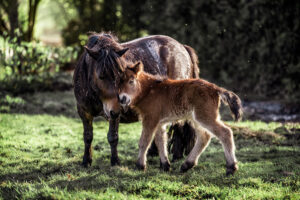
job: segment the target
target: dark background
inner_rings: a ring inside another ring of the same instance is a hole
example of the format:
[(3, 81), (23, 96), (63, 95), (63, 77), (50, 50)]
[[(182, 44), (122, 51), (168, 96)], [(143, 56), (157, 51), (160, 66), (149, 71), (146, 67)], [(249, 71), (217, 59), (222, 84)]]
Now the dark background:
[[(61, 26), (62, 46), (56, 48), (63, 48), (72, 47), (74, 51), (82, 51), (82, 46), (85, 42), (88, 31), (110, 31), (116, 35), (121, 42), (148, 35), (161, 34), (170, 36), (182, 43), (192, 46), (196, 51), (199, 58), (200, 76), (213, 82), (237, 92), (243, 99), (276, 100), (291, 102), (300, 102), (300, 10), (300, 0), (274, 0), (270, 1), (264, 0), (251, 1), (241, 0), (208, 1), (200, 0), (126, 0), (56, 0), (55, 2), (62, 7), (62, 12), (68, 14), (68, 10), (72, 10), (75, 14), (71, 17)], [(17, 38), (14, 42), (21, 46), (20, 41), (25, 41), (29, 43), (35, 40), (34, 31), (35, 16), (38, 12), (38, 7), (44, 0), (28, 0), (29, 8), (25, 14), (26, 18), (20, 20), (20, 16), (13, 5), (18, 6), (23, 5), (16, 0), (3, 0), (1, 4), (1, 37), (8, 38)], [(63, 62), (57, 62), (62, 69), (77, 59), (73, 58)], [(58, 16), (55, 22), (59, 24), (63, 17)], [(52, 65), (46, 62), (41, 65)], [(18, 67), (22, 68), (22, 61)]]

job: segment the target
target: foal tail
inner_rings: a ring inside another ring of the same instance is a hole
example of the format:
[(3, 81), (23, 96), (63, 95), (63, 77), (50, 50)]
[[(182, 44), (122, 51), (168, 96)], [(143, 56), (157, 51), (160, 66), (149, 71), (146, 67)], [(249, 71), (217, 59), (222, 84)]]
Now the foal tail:
[(220, 89), (219, 94), (223, 102), (229, 106), (235, 120), (235, 121), (239, 121), (242, 117), (243, 112), (242, 109), (242, 104), (240, 98), (234, 93), (223, 88)]

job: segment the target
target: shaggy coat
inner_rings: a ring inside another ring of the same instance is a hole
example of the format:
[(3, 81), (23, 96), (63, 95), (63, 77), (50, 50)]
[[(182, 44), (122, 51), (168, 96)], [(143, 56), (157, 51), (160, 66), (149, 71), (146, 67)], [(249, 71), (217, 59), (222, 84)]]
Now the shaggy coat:
[(164, 170), (169, 170), (170, 164), (167, 156), (165, 126), (171, 122), (184, 119), (190, 120), (196, 130), (197, 139), (194, 147), (181, 167), (181, 171), (186, 171), (196, 165), (200, 155), (209, 143), (211, 136), (216, 136), (221, 142), (223, 146), (225, 154), (227, 170), (226, 174), (232, 174), (238, 169), (237, 162), (235, 155), (235, 147), (233, 137), (232, 130), (220, 120), (219, 112), (220, 100), (227, 104), (230, 108), (235, 120), (240, 120), (242, 113), (242, 109), (241, 102), (238, 96), (232, 92), (201, 79), (176, 80), (164, 79), (143, 72), (141, 63), (137, 63), (132, 67), (126, 69), (124, 78), (120, 84), (119, 96), (121, 103), (124, 107), (129, 105), (139, 113), (142, 121), (143, 129), (139, 144), (139, 154), (137, 164), (138, 168), (145, 169), (146, 165), (146, 154), (154, 135), (156, 144), (159, 150), (161, 165)]

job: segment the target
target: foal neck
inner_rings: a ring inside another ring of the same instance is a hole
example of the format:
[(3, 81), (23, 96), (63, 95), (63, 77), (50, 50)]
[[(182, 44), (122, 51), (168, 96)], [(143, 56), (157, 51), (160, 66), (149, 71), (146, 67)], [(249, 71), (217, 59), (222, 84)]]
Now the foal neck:
[(165, 79), (164, 77), (156, 76), (144, 72), (140, 72), (137, 78), (139, 85), (139, 91), (135, 99), (136, 104), (137, 103), (141, 101), (143, 99), (149, 94), (151, 90), (156, 88), (159, 84), (163, 82)]

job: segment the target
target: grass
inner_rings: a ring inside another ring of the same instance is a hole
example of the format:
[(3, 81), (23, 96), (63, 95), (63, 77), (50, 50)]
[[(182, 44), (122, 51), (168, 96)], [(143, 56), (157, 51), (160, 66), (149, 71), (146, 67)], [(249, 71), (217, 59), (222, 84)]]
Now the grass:
[(225, 161), (222, 148), (218, 141), (214, 139), (200, 158), (199, 163), (195, 168), (182, 175), (179, 170), (183, 160), (172, 163), (171, 172), (163, 172), (159, 170), (159, 161), (158, 157), (149, 158), (147, 172), (136, 171), (134, 163), (137, 157), (138, 141), (141, 129), (140, 123), (126, 124), (120, 124), (119, 154), (122, 164), (117, 167), (110, 167), (110, 148), (106, 138), (108, 127), (107, 122), (100, 121), (94, 122), (93, 163), (90, 168), (84, 168), (80, 166), (83, 153), (82, 125), (79, 119), (60, 116), (25, 114), (0, 114), (0, 199), (153, 199), (300, 199), (300, 151), (299, 124), (287, 124), (283, 127), (280, 123), (247, 122), (234, 123), (228, 122), (234, 131), (240, 170), (232, 177), (225, 177)]

